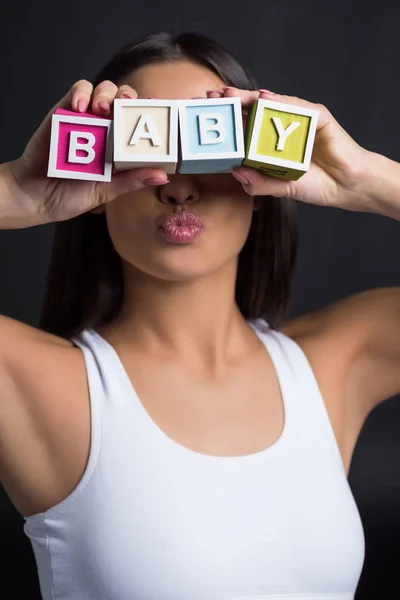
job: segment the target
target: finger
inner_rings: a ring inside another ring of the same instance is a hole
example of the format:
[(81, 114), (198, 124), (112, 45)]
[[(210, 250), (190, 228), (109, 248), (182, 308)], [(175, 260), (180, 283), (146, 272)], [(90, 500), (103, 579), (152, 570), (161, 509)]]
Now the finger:
[(58, 108), (68, 109), (77, 112), (85, 112), (89, 104), (93, 88), (93, 86), (88, 80), (80, 80), (75, 83), (72, 86), (68, 91), (48, 112), (41, 126), (48, 128), (51, 121), (52, 116)]
[(207, 93), (207, 98), (220, 98), (224, 97), (224, 93), (222, 91), (214, 90), (207, 90), (206, 95)]
[(330, 112), (324, 105), (310, 102), (301, 98), (292, 96), (277, 94), (267, 90), (260, 90), (260, 99), (271, 100), (273, 101), (300, 107), (308, 108), (319, 112), (319, 116), (317, 130), (323, 127), (333, 120), (333, 116)]
[(139, 98), (137, 93), (133, 88), (128, 85), (124, 85), (119, 86), (116, 96), (116, 98), (120, 99), (124, 98), (129, 99), (135, 99)]
[(86, 80), (79, 80), (71, 87), (65, 98), (67, 98), (67, 105), (63, 104), (59, 107), (71, 109), (77, 112), (86, 112), (90, 102), (93, 89), (92, 83)]
[(169, 182), (166, 174), (162, 169), (152, 168), (139, 168), (121, 172), (113, 175), (112, 180), (101, 188), (101, 195), (100, 204), (111, 200), (123, 194), (141, 189), (149, 185), (155, 186), (160, 185), (164, 185)]
[(110, 80), (106, 80), (98, 84), (94, 90), (92, 96), (92, 112), (101, 116), (106, 117), (110, 116), (111, 112), (111, 106), (118, 92), (118, 86)]
[(257, 91), (245, 90), (233, 87), (224, 87), (223, 89), (225, 97), (240, 97), (242, 101), (242, 106), (249, 107), (255, 103), (259, 99), (264, 99), (291, 105), (295, 108), (296, 106), (299, 107), (309, 108), (319, 112), (319, 117), (317, 127), (317, 131), (335, 119), (330, 112), (324, 105), (310, 102), (306, 100), (297, 97), (278, 94), (268, 90), (262, 89)]
[(259, 98), (259, 91), (245, 90), (233, 87), (223, 87), (224, 97), (240, 97), (242, 102), (242, 106), (248, 107), (255, 103)]
[(232, 174), (236, 179), (235, 175), (239, 175), (238, 179), (242, 184), (243, 188), (249, 195), (254, 196), (271, 195), (277, 197), (291, 197), (292, 192), (291, 183), (288, 181), (266, 176), (262, 174), (254, 169), (243, 167), (239, 167), (232, 170)]
[(93, 86), (88, 80), (80, 80), (75, 82), (65, 95), (49, 110), (33, 136), (37, 139), (36, 143), (38, 148), (43, 148), (43, 152), (48, 152), (48, 147), (50, 139), (52, 118), (58, 108), (61, 108), (74, 111), (78, 113), (86, 112), (92, 94)]

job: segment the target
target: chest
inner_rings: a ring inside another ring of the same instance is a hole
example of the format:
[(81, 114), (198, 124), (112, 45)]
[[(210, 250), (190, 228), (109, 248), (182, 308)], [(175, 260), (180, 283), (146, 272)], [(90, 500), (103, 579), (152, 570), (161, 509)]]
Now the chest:
[[(104, 416), (116, 420), (105, 428), (98, 465), (86, 490), (65, 506), (58, 518), (46, 520), (46, 533), (53, 542), (53, 559), (58, 566), (52, 575), (58, 596), (69, 593), (81, 598), (159, 598), (181, 600), (195, 597), (248, 599), (300, 595), (311, 598), (323, 592), (353, 598), (363, 560), (362, 526), (345, 480), (337, 469), (326, 469), (325, 460), (312, 460), (312, 451), (292, 453), (290, 462), (276, 455), (276, 460), (234, 463), (209, 462), (199, 455), (189, 455), (155, 435), (156, 428), (180, 445), (202, 454), (225, 456), (249, 455), (273, 446), (281, 435), (285, 417), (282, 394), (274, 369), (264, 355), (249, 373), (246, 368), (233, 379), (230, 373), (217, 385), (206, 385), (192, 375), (188, 380), (169, 365), (155, 369), (120, 354), (126, 369), (124, 408), (118, 416), (117, 405)], [(86, 464), (90, 430), (88, 397), (82, 388), (70, 412), (67, 431), (75, 431), (74, 444), (70, 440), (59, 466), (68, 476), (59, 488), (60, 500), (79, 482)], [(126, 410), (136, 397), (138, 410)]]
[(201, 375), (184, 375), (180, 370), (170, 366), (158, 364), (156, 370), (150, 365), (139, 368), (134, 366), (136, 361), (126, 361), (129, 380), (134, 383), (136, 398), (152, 421), (165, 435), (181, 445), (202, 454), (210, 455), (229, 456), (252, 454), (274, 444), (281, 434), (284, 424), (284, 410), (279, 383), (270, 360), (266, 355), (254, 356), (251, 367), (236, 368), (226, 372), (222, 378), (206, 383)]
[[(144, 364), (118, 351), (130, 383), (133, 384), (138, 400), (154, 424), (167, 436), (182, 446), (206, 455), (232, 456), (252, 454), (271, 447), (279, 440), (285, 425), (285, 411), (283, 393), (271, 355), (263, 350), (253, 355), (247, 366), (237, 365), (218, 382), (205, 384), (202, 377), (185, 376), (180, 369), (176, 370), (167, 364)], [(360, 416), (348, 410), (349, 401), (346, 383), (346, 372), (341, 363), (327, 365), (316, 345), (298, 340), (314, 374), (339, 450), (346, 473), (349, 473), (353, 452), (364, 421)], [(300, 403), (304, 392), (301, 386), (295, 392)], [(313, 414), (309, 413), (309, 418), (313, 420)]]
[(91, 480), (90, 491), (81, 495), (59, 518), (46, 522), (46, 533), (53, 541), (53, 558), (58, 566), (53, 575), (55, 589), (60, 597), (73, 593), (80, 598), (157, 598), (183, 600), (198, 598), (273, 598), (291, 594), (311, 599), (325, 593), (351, 599), (356, 587), (363, 559), (362, 532), (355, 507), (349, 500), (349, 494), (343, 479), (332, 488), (332, 480), (327, 470), (301, 472), (298, 463), (267, 473), (250, 467), (229, 469), (178, 462), (170, 454), (152, 461), (148, 453), (135, 459), (122, 452), (119, 464), (102, 462), (102, 475)]
[[(216, 381), (205, 384), (203, 377), (185, 376), (180, 370), (161, 363), (157, 365), (126, 355), (121, 350), (120, 355), (127, 387), (131, 386), (148, 419), (166, 436), (181, 446), (205, 455), (226, 456), (249, 455), (273, 446), (281, 436), (285, 421), (282, 393), (274, 366), (268, 354), (260, 351), (250, 362), (251, 366), (239, 368)], [(63, 371), (57, 375), (57, 386), (62, 388), (63, 401), (56, 406), (52, 398), (46, 405), (46, 423), (41, 423), (41, 443), (32, 441), (30, 455), (33, 465), (38, 459), (43, 466), (43, 431), (51, 460), (36, 479), (19, 477), (20, 485), (15, 487), (15, 503), (24, 515), (42, 512), (60, 502), (74, 490), (83, 476), (89, 458), (91, 433), (90, 402), (84, 357), (80, 349), (73, 349), (70, 362), (63, 364)], [(329, 377), (316, 360), (314, 369), (347, 473), (361, 424), (349, 422), (344, 418), (341, 382), (340, 377)], [(36, 457), (35, 449), (41, 452)]]

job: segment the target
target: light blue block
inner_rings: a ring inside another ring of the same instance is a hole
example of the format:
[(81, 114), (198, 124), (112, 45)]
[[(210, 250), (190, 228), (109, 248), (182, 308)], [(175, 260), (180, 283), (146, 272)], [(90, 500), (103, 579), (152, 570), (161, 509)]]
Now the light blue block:
[(180, 141), (180, 154), (178, 172), (183, 173), (219, 173), (230, 172), (232, 168), (241, 165), (245, 156), (244, 149), (244, 141), (240, 98), (224, 98), (220, 99), (188, 100), (180, 102), (179, 109)]
[[(219, 152), (236, 152), (237, 148), (233, 105), (224, 105), (222, 106), (190, 106), (186, 107), (186, 118), (188, 142), (188, 147), (190, 154), (203, 153), (203, 154)], [(213, 140), (218, 140), (218, 133), (211, 128), (216, 124), (216, 119), (206, 119), (207, 114), (216, 113), (221, 116), (226, 134), (226, 139), (222, 142), (201, 144), (200, 135), (200, 115), (202, 115), (210, 129), (208, 137)]]

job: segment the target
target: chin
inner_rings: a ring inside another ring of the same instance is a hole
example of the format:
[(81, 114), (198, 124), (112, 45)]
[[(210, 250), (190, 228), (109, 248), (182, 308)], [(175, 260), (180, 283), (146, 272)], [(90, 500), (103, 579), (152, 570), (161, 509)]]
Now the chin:
[(162, 260), (157, 261), (157, 264), (147, 265), (146, 271), (149, 275), (166, 281), (175, 282), (187, 282), (206, 277), (211, 275), (217, 271), (222, 267), (221, 261), (219, 260), (212, 263), (203, 257), (194, 255), (185, 257), (179, 253), (175, 256), (164, 256)]
[(167, 268), (165, 267), (157, 269), (157, 273), (154, 273), (154, 276), (165, 281), (170, 281), (171, 283), (190, 282), (206, 277), (212, 274), (213, 270), (201, 269), (194, 269), (193, 266), (188, 266), (186, 269), (181, 266), (176, 268)]

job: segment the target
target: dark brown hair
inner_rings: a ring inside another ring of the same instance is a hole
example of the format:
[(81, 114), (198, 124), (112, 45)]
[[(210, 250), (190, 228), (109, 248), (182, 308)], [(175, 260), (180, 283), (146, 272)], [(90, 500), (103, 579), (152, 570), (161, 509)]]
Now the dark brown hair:
[[(78, 335), (83, 329), (100, 327), (114, 320), (121, 310), (124, 296), (121, 260), (112, 243), (107, 227), (105, 214), (94, 216), (88, 212), (69, 220), (56, 223), (39, 329), (67, 338)], [(296, 204), (291, 198), (280, 199), (270, 196), (261, 198), (261, 208), (254, 213), (248, 238), (239, 256), (236, 286), (236, 303), (246, 319), (263, 318), (276, 330), (287, 313), (290, 296), (292, 274), (296, 259), (298, 239)], [(194, 33), (181, 34), (175, 37), (165, 32), (147, 36), (135, 41), (122, 49), (98, 74), (92, 84), (96, 85), (103, 80), (111, 80), (118, 84), (124, 76), (141, 66), (159, 62), (187, 59), (207, 67), (220, 76), (226, 85), (244, 89), (260, 89), (255, 79), (227, 49), (205, 36)]]

